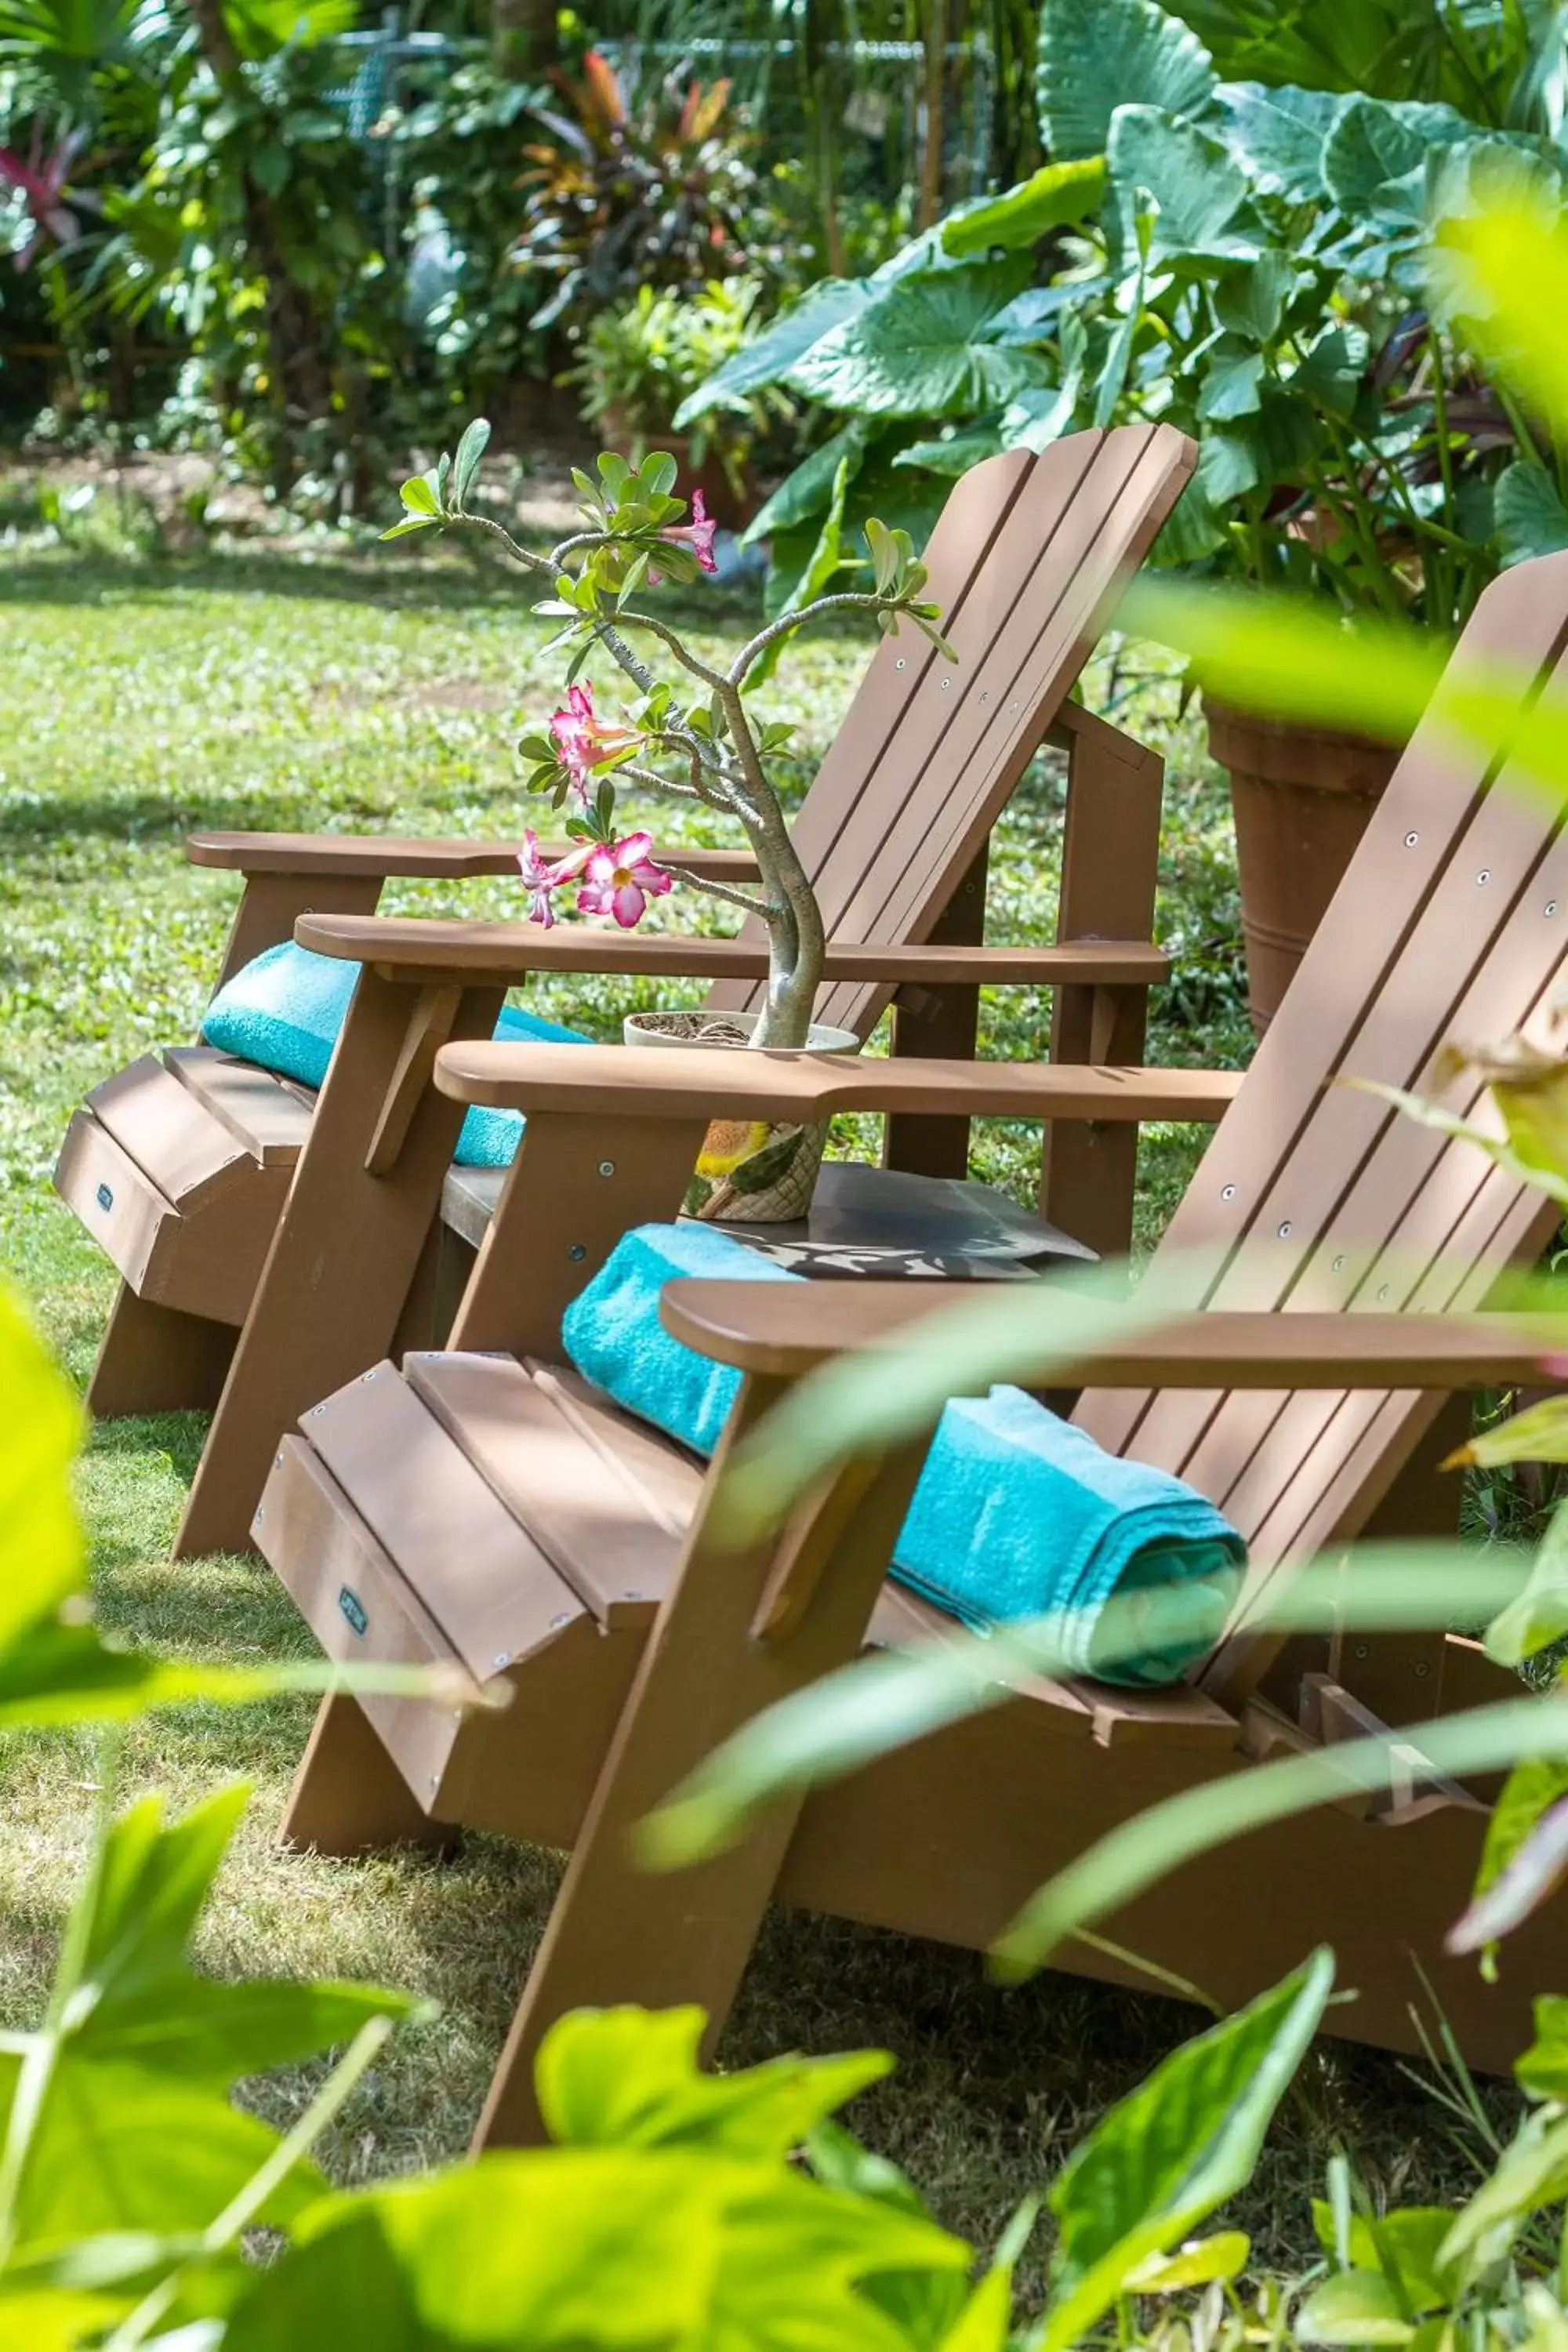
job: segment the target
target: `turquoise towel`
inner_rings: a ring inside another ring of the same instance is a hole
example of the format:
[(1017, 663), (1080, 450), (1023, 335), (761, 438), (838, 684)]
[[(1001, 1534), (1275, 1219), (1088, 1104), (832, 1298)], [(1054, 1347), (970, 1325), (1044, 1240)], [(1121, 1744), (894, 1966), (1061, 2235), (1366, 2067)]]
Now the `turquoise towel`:
[[(1133, 1686), (1170, 1683), (1215, 1645), (1239, 1586), (1246, 1553), (1241, 1539), (1207, 1499), (1169, 1475), (1111, 1454), (1016, 1387), (996, 1386), (984, 1400), (957, 1400), (947, 1407), (894, 1553), (893, 1574), (981, 1632), (1022, 1618), (1045, 1618), (1076, 1669)], [(740, 1388), (740, 1373), (701, 1357), (665, 1331), (657, 1309), (663, 1284), (679, 1275), (772, 1281), (801, 1279), (709, 1225), (644, 1226), (626, 1235), (562, 1321), (567, 1352), (579, 1370), (622, 1405), (705, 1455), (714, 1449)]]
[[(207, 1044), (317, 1089), (321, 1086), (359, 975), (358, 963), (318, 954), (288, 940), (267, 950), (241, 969), (214, 997), (205, 1018), (201, 1035)], [(455, 1157), (463, 1165), (501, 1167), (510, 1164), (522, 1131), (522, 1118), (516, 1113), (475, 1106), (467, 1112)], [(590, 1043), (585, 1034), (507, 1006), (502, 1010), (494, 1033), (497, 1039), (516, 1042)]]

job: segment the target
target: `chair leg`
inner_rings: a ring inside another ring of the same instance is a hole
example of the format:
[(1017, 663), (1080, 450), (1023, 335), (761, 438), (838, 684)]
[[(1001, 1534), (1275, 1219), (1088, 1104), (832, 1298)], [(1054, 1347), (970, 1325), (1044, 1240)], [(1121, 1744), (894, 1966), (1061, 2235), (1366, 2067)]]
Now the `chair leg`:
[(455, 1845), (460, 1833), (450, 1824), (431, 1821), (407, 1786), (355, 1698), (340, 1692), (323, 1697), (279, 1830), (280, 1843), (341, 1858), (414, 1842), (445, 1851)]
[(120, 1284), (85, 1399), (92, 1417), (103, 1420), (174, 1411), (213, 1409), (221, 1391), (238, 1337), (237, 1328), (142, 1299), (126, 1283)]
[[(635, 2000), (652, 2007), (695, 2001), (707, 2011), (710, 2056), (731, 2005), (797, 1820), (804, 1792), (779, 1800), (730, 1851), (689, 1868), (657, 1875), (639, 1869), (631, 1841), (636, 1825), (706, 1755), (750, 1717), (857, 1654), (930, 1440), (920, 1441), (870, 1467), (853, 1465), (793, 1528), (781, 1551), (766, 1542), (742, 1555), (719, 1550), (700, 1515), (679, 1577), (655, 1625), (490, 2088), (473, 2146), (537, 2142), (544, 2135), (532, 2085), (537, 2048), (551, 2025), (572, 2008)], [(751, 1381), (705, 1492), (712, 1495), (728, 1449), (779, 1391), (776, 1382)], [(793, 1606), (783, 1589), (798, 1568), (805, 1586)]]

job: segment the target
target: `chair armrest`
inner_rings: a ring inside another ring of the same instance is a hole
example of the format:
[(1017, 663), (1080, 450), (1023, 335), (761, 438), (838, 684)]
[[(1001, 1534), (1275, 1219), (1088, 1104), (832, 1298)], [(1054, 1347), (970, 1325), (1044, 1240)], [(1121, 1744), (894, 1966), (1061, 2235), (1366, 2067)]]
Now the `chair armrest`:
[[(1112, 1344), (1068, 1365), (1051, 1364), (1052, 1384), (1106, 1388), (1427, 1390), (1447, 1392), (1542, 1381), (1542, 1359), (1563, 1349), (1563, 1319), (1545, 1316), (1243, 1312), (1214, 1310), (1138, 1328), (1121, 1349)], [(951, 1296), (937, 1305), (909, 1285), (836, 1283), (804, 1286), (683, 1279), (668, 1284), (661, 1298), (661, 1319), (670, 1334), (718, 1362), (793, 1380), (848, 1349), (895, 1347), (904, 1351), (925, 1324), (933, 1345), (941, 1342), (940, 1318), (953, 1308)], [(1049, 1346), (1049, 1298), (1040, 1300), (1042, 1357)]]
[(805, 1122), (852, 1110), (1045, 1120), (1218, 1120), (1240, 1087), (1242, 1073), (868, 1056), (680, 1047), (652, 1053), (619, 1046), (529, 1045), (475, 1041), (443, 1046), (435, 1062), (437, 1087), (463, 1101), (498, 1108), (666, 1119), (721, 1117)]
[[(374, 836), (237, 832), (195, 834), (186, 839), (186, 856), (192, 864), (258, 875), (465, 877), (517, 874), (518, 842), (391, 835)], [(748, 851), (694, 849), (681, 853), (680, 862), (689, 871), (738, 884), (756, 879), (756, 862)], [(563, 856), (570, 845), (545, 845), (542, 854), (549, 859)]]
[[(295, 939), (315, 951), (370, 963), (390, 979), (424, 982), (482, 976), (510, 981), (539, 971), (620, 973), (687, 978), (761, 979), (769, 968), (765, 943), (732, 938), (665, 933), (638, 934), (574, 925), (547, 929), (534, 924), (405, 919), (322, 913), (305, 915), (296, 925)], [(1170, 960), (1147, 943), (1095, 941), (1059, 946), (1017, 948), (961, 945), (828, 946), (824, 979), (931, 985), (982, 983), (1038, 987), (1071, 982), (1100, 985), (1152, 984), (1169, 977)]]

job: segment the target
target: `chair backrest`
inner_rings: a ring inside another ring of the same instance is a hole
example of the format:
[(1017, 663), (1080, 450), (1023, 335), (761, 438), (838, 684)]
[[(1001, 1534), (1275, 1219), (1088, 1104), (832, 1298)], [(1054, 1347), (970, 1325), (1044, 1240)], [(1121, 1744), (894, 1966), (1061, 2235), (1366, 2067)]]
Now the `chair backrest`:
[[(983, 462), (951, 494), (924, 555), (954, 661), (945, 661), (910, 624), (880, 643), (792, 829), (816, 890), (829, 937), (844, 945), (918, 943), (929, 937), (1069, 693), (1124, 589), (1181, 494), (1196, 461), (1194, 444), (1165, 425), (1079, 432), (1036, 457), (1022, 449)], [(866, 1034), (889, 995), (873, 983), (845, 983), (822, 992), (817, 1017)], [(733, 1010), (760, 1004), (761, 984), (721, 985), (709, 1001)], [(761, 922), (749, 918), (745, 935), (761, 937)]]
[[(1481, 1305), (1509, 1264), (1544, 1246), (1561, 1213), (1539, 1193), (1503, 1175), (1476, 1146), (1449, 1139), (1341, 1081), (1362, 1076), (1436, 1094), (1435, 1059), (1447, 1039), (1485, 1040), (1542, 1022), (1568, 954), (1568, 842), (1561, 803), (1429, 714), (1416, 731), (1232, 1107), (1218, 1128), (1161, 1247), (1207, 1254), (1194, 1303), (1228, 1308), (1362, 1312), (1457, 1309)], [(1430, 1393), (1172, 1391), (1085, 1395), (1077, 1416), (1107, 1446), (1178, 1472), (1224, 1507), (1250, 1544), (1254, 1591), (1287, 1559), (1300, 1559), (1358, 1532), (1441, 1407)], [(1498, 687), (1503, 671), (1522, 709), (1542, 696), (1568, 707), (1568, 555), (1520, 565), (1487, 590), (1452, 660)], [(1472, 1078), (1446, 1087), (1447, 1106), (1495, 1129), (1495, 1116)]]

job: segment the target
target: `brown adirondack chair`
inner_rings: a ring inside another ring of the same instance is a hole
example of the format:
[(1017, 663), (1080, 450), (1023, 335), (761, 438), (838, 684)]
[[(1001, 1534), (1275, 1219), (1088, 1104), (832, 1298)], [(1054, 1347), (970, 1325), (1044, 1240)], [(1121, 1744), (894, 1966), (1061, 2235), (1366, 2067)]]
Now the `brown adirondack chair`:
[[(1074, 436), (1037, 458), (1018, 451), (978, 467), (955, 488), (928, 550), (932, 588), (959, 660), (949, 664), (908, 630), (880, 646), (795, 824), (834, 941), (819, 1015), (865, 1034), (894, 999), (898, 1052), (972, 1053), (981, 981), (1054, 988), (1052, 1052), (1063, 1062), (1141, 1053), (1149, 987), (1170, 969), (1151, 943), (1162, 778), (1158, 758), (1066, 699), (1124, 586), (1186, 482), (1195, 453), (1173, 427), (1137, 427)], [(207, 1048), (147, 1056), (95, 1090), (70, 1127), (55, 1181), (123, 1276), (88, 1400), (98, 1414), (219, 1404), (177, 1546), (180, 1555), (242, 1546), (277, 1435), (323, 1384), (371, 1364), (395, 1341), (441, 1335), (452, 1287), (488, 1218), (500, 1178), (449, 1167), (460, 1114), (427, 1083), (435, 1048), (447, 1039), (489, 1034), (509, 986), (542, 969), (709, 978), (716, 1005), (753, 1004), (767, 965), (757, 924), (730, 940), (458, 925), (472, 959), (439, 983), (362, 987), (322, 1097)], [(505, 846), (205, 835), (192, 845), (198, 861), (237, 866), (248, 877), (226, 971), (307, 919), (369, 915), (384, 874), (495, 872), (515, 859)], [(1058, 949), (1018, 953), (982, 949), (988, 835), (1037, 747), (1048, 733), (1068, 746), (1068, 803)], [(1125, 1244), (1134, 1174), (1131, 1131), (1079, 1125), (1058, 1140), (1043, 1215), (1092, 1248)], [(965, 1174), (967, 1121), (891, 1125), (889, 1164), (937, 1178)], [(433, 1248), (429, 1183), (438, 1176), (455, 1246)], [(340, 1163), (364, 1179), (338, 1200)], [(690, 862), (734, 872), (732, 853)]]
[[(946, 1117), (958, 1106), (1039, 1118), (1060, 1107), (1054, 1070), (669, 1054), (647, 1076), (622, 1053), (466, 1044), (441, 1052), (437, 1082), (458, 1099), (525, 1108), (529, 1127), (453, 1331), (453, 1349), (385, 1364), (318, 1404), (279, 1447), (257, 1521), (257, 1540), (332, 1655), (446, 1661), (510, 1686), (509, 1709), (464, 1715), (398, 1698), (325, 1701), (284, 1825), (295, 1841), (333, 1853), (471, 1823), (574, 1851), (479, 2130), (481, 2141), (532, 2135), (531, 2055), (550, 2020), (578, 2002), (701, 2000), (719, 2031), (770, 1898), (983, 1948), (1032, 1888), (1107, 1828), (1159, 1798), (1284, 1753), (1520, 1687), (1444, 1632), (1321, 1643), (1230, 1638), (1191, 1682), (1157, 1693), (1039, 1679), (995, 1708), (770, 1815), (734, 1852), (668, 1879), (639, 1874), (627, 1853), (628, 1827), (741, 1721), (873, 1643), (939, 1633), (949, 1621), (882, 1580), (926, 1442), (847, 1468), (773, 1541), (737, 1557), (714, 1540), (709, 1513), (723, 1454), (801, 1372), (845, 1346), (908, 1344), (931, 1299), (892, 1286), (673, 1285), (662, 1312), (676, 1335), (745, 1372), (742, 1399), (710, 1474), (560, 1369), (559, 1314), (581, 1278), (574, 1238), (601, 1160), (636, 1169), (621, 1213), (669, 1216), (707, 1118), (857, 1106)], [(1458, 1482), (1435, 1476), (1461, 1391), (1529, 1377), (1544, 1344), (1540, 1324), (1478, 1313), (1504, 1269), (1542, 1246), (1558, 1212), (1487, 1160), (1334, 1080), (1361, 1076), (1429, 1088), (1444, 1039), (1527, 1027), (1543, 1014), (1568, 950), (1568, 837), (1540, 799), (1491, 788), (1498, 761), (1446, 739), (1431, 719), (1417, 732), (1301, 970), (1195, 1175), (1167, 1245), (1222, 1245), (1184, 1322), (1090, 1364), (1077, 1417), (1107, 1444), (1184, 1474), (1222, 1505), (1250, 1542), (1253, 1587), (1357, 1535), (1453, 1530)], [(1335, 2033), (1410, 2049), (1416, 1953), (1475, 2063), (1502, 2065), (1521, 2048), (1529, 1993), (1561, 1979), (1555, 1924), (1514, 1938), (1498, 1987), (1441, 1953), (1441, 1931), (1462, 1906), (1488, 1817), (1481, 1799), (1424, 1770), (1415, 1731), (1409, 1787), (1384, 1805), (1355, 1796), (1196, 1861), (1110, 1927), (1121, 1948), (1074, 1946), (1065, 1966), (1133, 1984), (1132, 1952), (1236, 2003), (1330, 1937), (1359, 2000), (1330, 2012)], [(1520, 664), (1521, 697), (1568, 698), (1568, 557), (1514, 570), (1488, 592), (1455, 660)], [(1146, 1117), (1172, 1116), (1181, 1073), (1079, 1073)], [(402, 968), (419, 926), (393, 925), (384, 952)]]

